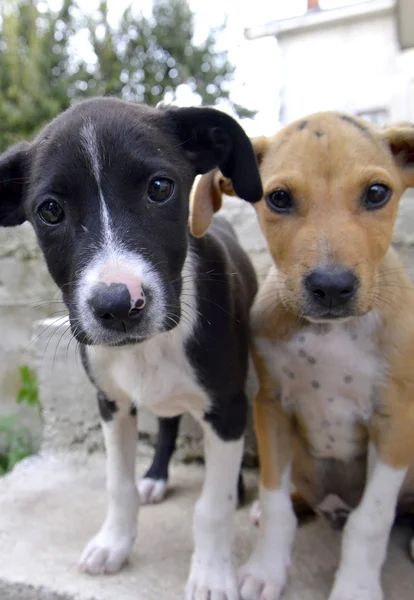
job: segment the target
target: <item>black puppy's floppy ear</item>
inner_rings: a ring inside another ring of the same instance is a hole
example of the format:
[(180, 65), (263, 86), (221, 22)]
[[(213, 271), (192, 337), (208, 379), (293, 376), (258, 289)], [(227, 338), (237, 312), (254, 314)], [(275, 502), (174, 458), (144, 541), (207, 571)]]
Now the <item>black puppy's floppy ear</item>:
[[(190, 212), (190, 231), (194, 237), (202, 237), (206, 232), (211, 224), (214, 214), (219, 211), (222, 205), (222, 195), (233, 196), (237, 196), (231, 179), (227, 178), (216, 168), (201, 177), (197, 183), (193, 187), (192, 198)], [(251, 139), (256, 157), (256, 162), (260, 166), (270, 144), (270, 139), (265, 137)]]
[(198, 174), (204, 174), (217, 167), (225, 177), (230, 179), (237, 196), (250, 202), (258, 202), (262, 196), (262, 187), (254, 151), (251, 142), (239, 124), (231, 117), (221, 111), (210, 108), (183, 108), (171, 107), (164, 109), (164, 119), (169, 127), (181, 141), (182, 148)]
[(28, 151), (31, 145), (26, 142), (20, 142), (8, 150), (0, 156), (0, 226), (6, 227), (19, 225), (23, 223), (26, 219), (23, 208), (23, 199), (24, 183), (28, 173), (29, 156)]

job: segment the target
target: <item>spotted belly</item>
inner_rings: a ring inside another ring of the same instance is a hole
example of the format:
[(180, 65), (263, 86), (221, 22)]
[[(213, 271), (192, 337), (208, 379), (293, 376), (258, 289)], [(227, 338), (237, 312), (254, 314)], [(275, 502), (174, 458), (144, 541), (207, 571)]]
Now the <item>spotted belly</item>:
[(378, 386), (382, 369), (382, 365), (371, 338), (372, 332), (363, 320), (355, 327), (344, 324), (311, 325), (294, 336), (288, 342), (260, 342), (270, 372), (274, 378), (277, 397), (286, 412), (294, 414), (311, 453), (316, 458), (322, 458), (349, 461), (361, 453), (361, 446), (364, 436), (361, 431), (365, 429), (373, 414), (378, 398)]

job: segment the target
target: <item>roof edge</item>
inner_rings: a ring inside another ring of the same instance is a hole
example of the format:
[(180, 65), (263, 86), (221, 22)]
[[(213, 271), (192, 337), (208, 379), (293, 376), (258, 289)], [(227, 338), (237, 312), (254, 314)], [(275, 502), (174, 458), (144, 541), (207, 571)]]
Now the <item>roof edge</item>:
[(316, 29), (325, 28), (343, 23), (366, 20), (376, 16), (391, 14), (396, 10), (396, 0), (371, 0), (365, 3), (357, 4), (328, 10), (312, 11), (296, 17), (272, 21), (262, 25), (250, 28), (246, 28), (244, 31), (245, 38), (249, 40), (272, 36), (279, 38), (305, 31)]

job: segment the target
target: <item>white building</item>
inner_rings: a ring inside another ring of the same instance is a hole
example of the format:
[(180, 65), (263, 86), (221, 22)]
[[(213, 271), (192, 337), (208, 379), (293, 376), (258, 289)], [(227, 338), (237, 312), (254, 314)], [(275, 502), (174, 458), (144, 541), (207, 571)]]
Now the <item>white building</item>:
[(414, 49), (401, 50), (398, 35), (396, 12), (396, 0), (373, 0), (329, 10), (321, 10), (317, 2), (309, 0), (307, 12), (301, 16), (272, 22), (245, 31), (246, 37), (252, 40), (272, 35), (277, 38), (281, 56), (281, 103), (280, 120), (283, 125), (307, 114), (321, 110), (338, 110), (354, 114), (380, 123), (385, 122), (407, 120), (414, 121)]

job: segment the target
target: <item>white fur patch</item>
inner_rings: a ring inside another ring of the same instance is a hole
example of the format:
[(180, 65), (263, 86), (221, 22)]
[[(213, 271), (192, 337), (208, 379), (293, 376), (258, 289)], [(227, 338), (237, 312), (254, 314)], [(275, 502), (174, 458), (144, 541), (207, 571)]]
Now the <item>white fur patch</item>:
[(110, 217), (102, 191), (101, 180), (101, 171), (102, 169), (101, 160), (95, 128), (91, 120), (89, 118), (80, 130), (80, 135), (83, 147), (87, 158), (90, 164), (92, 172), (98, 187), (100, 202), (100, 214), (102, 227), (103, 241), (102, 239), (103, 244), (110, 245), (111, 247), (115, 246), (115, 242), (111, 224)]
[(233, 528), (232, 521), (237, 499), (237, 480), (243, 452), (243, 441), (227, 442), (220, 440), (210, 427), (204, 424), (206, 468), (205, 479), (201, 496), (196, 506), (194, 520), (194, 551), (191, 564), (186, 596), (187, 600), (238, 600), (236, 576), (232, 565), (231, 552), (233, 537)]
[(139, 505), (139, 498), (135, 483), (135, 465), (137, 430), (136, 425), (136, 419), (129, 414), (129, 402), (119, 406), (120, 414), (112, 421), (102, 423), (107, 457), (107, 474), (108, 508), (105, 521), (99, 532), (87, 545), (80, 559), (80, 570), (93, 575), (114, 573), (119, 571), (126, 561), (131, 551), (137, 533), (137, 520)]
[(286, 582), (288, 569), (291, 558), (291, 550), (297, 527), (297, 520), (293, 510), (290, 494), (291, 467), (288, 467), (282, 475), (282, 484), (280, 488), (275, 490), (267, 490), (262, 487), (260, 491), (260, 501), (261, 511), (259, 529), (259, 538), (255, 550), (248, 561), (239, 572), (240, 592), (242, 600), (279, 600)]
[(153, 504), (161, 502), (164, 498), (166, 491), (167, 485), (167, 481), (162, 479), (155, 479), (147, 477), (141, 478), (138, 482), (138, 490), (140, 497), (141, 504)]
[(257, 501), (254, 501), (250, 510), (250, 518), (253, 524), (257, 527), (259, 526), (261, 518), (262, 511), (261, 509), (261, 505), (259, 500), (255, 500)]
[(372, 338), (379, 321), (376, 313), (372, 312), (364, 317), (353, 319), (347, 322), (317, 325), (312, 325), (296, 334), (287, 342), (274, 343), (264, 339), (256, 339), (256, 344), (277, 384), (280, 392), (280, 400), (286, 412), (297, 412), (301, 414), (306, 425), (308, 438), (313, 454), (318, 458), (333, 458), (347, 460), (353, 457), (356, 449), (354, 427), (357, 422), (367, 423), (371, 417), (376, 404), (375, 390), (381, 383), (385, 375), (385, 369)]
[(395, 469), (377, 459), (360, 504), (349, 518), (343, 535), (341, 563), (337, 573), (334, 588), (328, 600), (382, 600), (383, 596), (380, 580), (382, 567), (385, 559), (390, 531), (393, 523), (399, 493), (408, 469)]

